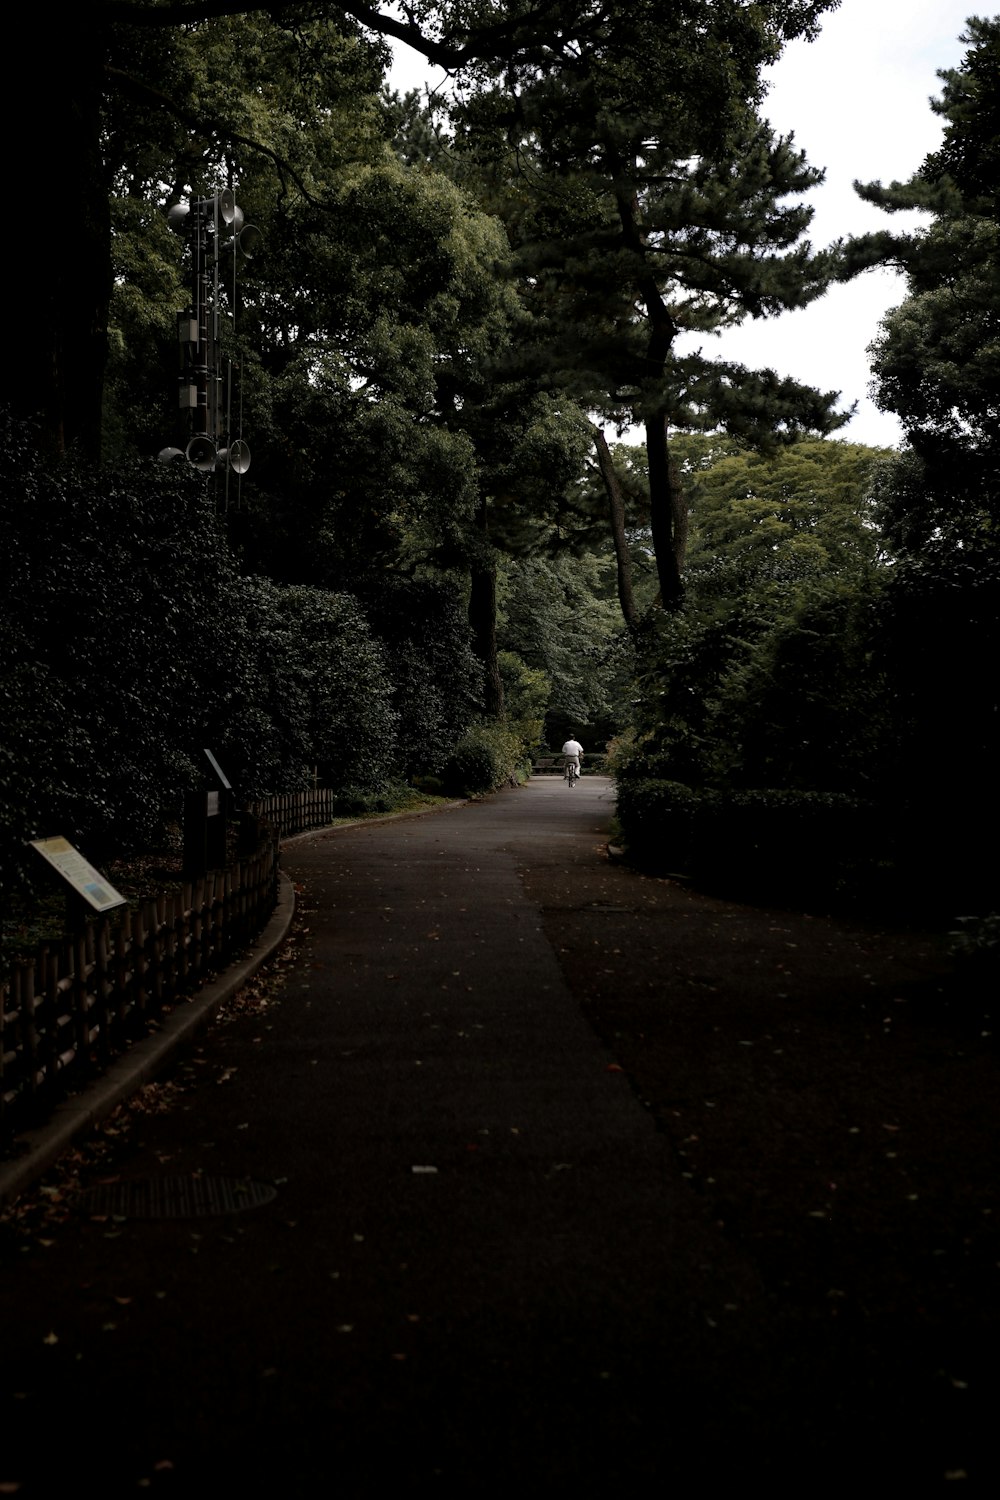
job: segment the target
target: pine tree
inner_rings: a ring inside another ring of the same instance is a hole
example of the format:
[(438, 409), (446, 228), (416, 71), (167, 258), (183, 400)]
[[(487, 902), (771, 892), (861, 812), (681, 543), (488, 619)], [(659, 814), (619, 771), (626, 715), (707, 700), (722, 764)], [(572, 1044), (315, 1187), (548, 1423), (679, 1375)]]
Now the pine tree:
[(902, 422), (908, 445), (907, 461), (884, 496), (884, 513), (899, 545), (915, 553), (930, 547), (996, 548), (997, 497), (1000, 492), (1000, 101), (1000, 16), (989, 20), (971, 19), (963, 39), (970, 47), (961, 67), (941, 73), (943, 93), (933, 106), (946, 122), (942, 145), (907, 183), (857, 185), (861, 196), (887, 210), (923, 209), (931, 216), (928, 226), (907, 234), (888, 231), (860, 238), (850, 246), (851, 264), (892, 263), (906, 270), (908, 296), (886, 319), (872, 350), (876, 397), (881, 408), (895, 413)]
[(667, 607), (680, 604), (686, 506), (670, 458), (669, 429), (720, 426), (750, 442), (785, 441), (804, 431), (830, 432), (847, 419), (832, 412), (836, 395), (808, 389), (769, 370), (752, 371), (683, 347), (683, 334), (709, 335), (727, 325), (804, 305), (822, 294), (839, 267), (838, 251), (816, 252), (802, 239), (812, 211), (788, 202), (821, 179), (790, 140), (776, 137), (760, 116), (762, 67), (776, 57), (786, 37), (814, 21), (822, 7), (767, 6), (679, 3), (668, 7), (648, 1), (626, 7), (604, 6), (583, 47), (572, 32), (555, 33), (546, 52), (479, 68), (476, 88), (463, 97), (456, 112), (459, 139), (488, 178), (514, 244), (521, 287), (535, 322), (519, 354), (525, 367), (613, 422), (643, 426), (648, 456), (649, 508), (662, 600)]

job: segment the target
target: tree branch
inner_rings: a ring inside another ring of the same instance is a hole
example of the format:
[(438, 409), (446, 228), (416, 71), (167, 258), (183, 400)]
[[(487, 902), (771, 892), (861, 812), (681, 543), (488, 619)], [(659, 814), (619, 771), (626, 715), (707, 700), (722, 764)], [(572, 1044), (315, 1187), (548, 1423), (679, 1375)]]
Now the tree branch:
[[(440, 40), (425, 33), (416, 23), (397, 19), (360, 0), (343, 0), (339, 5), (316, 4), (316, 16), (339, 12), (352, 18), (373, 32), (401, 41), (443, 69), (454, 69), (474, 60), (503, 56), (516, 49), (519, 36), (532, 41), (540, 35), (549, 34), (560, 9), (558, 0), (542, 0), (528, 12), (457, 33), (454, 39)], [(280, 2), (264, 4), (246, 0), (179, 0), (163, 6), (133, 5), (126, 0), (106, 0), (99, 10), (103, 21), (134, 26), (163, 27), (190, 24), (229, 16), (265, 12), (280, 26), (285, 12), (301, 12), (301, 4)]]
[(190, 129), (223, 141), (242, 145), (269, 158), (275, 165), (283, 181), (286, 177), (292, 181), (311, 205), (321, 207), (321, 203), (312, 195), (299, 175), (282, 156), (263, 143), (209, 117), (197, 115), (179, 105), (167, 95), (119, 69), (107, 64), (105, 72), (123, 92), (142, 102), (155, 105), (166, 110)]

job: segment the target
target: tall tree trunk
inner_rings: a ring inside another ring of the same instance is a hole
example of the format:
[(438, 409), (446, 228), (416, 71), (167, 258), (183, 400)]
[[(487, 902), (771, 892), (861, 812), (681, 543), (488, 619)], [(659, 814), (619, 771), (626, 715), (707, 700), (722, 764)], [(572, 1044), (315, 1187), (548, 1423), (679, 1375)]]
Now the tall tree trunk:
[(681, 480), (680, 473), (669, 446), (669, 434), (665, 423), (664, 432), (664, 439), (668, 447), (668, 487), (670, 503), (672, 528), (672, 548), (678, 573), (682, 575), (685, 564), (689, 529), (689, 509)]
[(608, 499), (613, 543), (616, 557), (618, 595), (624, 621), (631, 634), (635, 634), (638, 624), (632, 585), (631, 560), (626, 538), (624, 498), (608, 445), (602, 429), (595, 425), (593, 429), (598, 461)]
[(44, 81), (41, 103), (8, 93), (4, 111), (7, 142), (23, 142), (22, 175), (9, 185), (18, 205), (14, 213), (20, 228), (6, 309), (6, 375), (0, 395), (20, 419), (41, 418), (45, 447), (58, 453), (73, 448), (91, 458), (99, 457), (102, 401), (111, 277), (108, 193), (100, 137), (105, 37), (89, 6), (68, 7), (48, 30), (42, 46)]
[[(646, 417), (645, 428), (649, 478), (651, 529), (662, 607), (669, 610), (679, 609), (684, 601), (681, 571), (686, 543), (687, 515), (676, 470), (671, 464), (667, 436), (668, 409), (662, 406)], [(630, 184), (635, 175), (617, 153), (605, 143), (608, 161), (616, 182), (616, 200), (624, 245), (634, 255), (638, 269), (636, 287), (645, 305), (648, 322), (648, 335), (645, 358), (640, 373), (645, 380), (662, 377), (678, 329), (649, 263), (649, 246), (639, 198)]]
[(477, 513), (476, 524), (479, 535), (470, 567), (469, 621), (473, 636), (473, 650), (484, 668), (484, 711), (491, 717), (500, 718), (504, 712), (503, 686), (497, 656), (496, 617), (496, 561), (489, 539), (486, 503), (483, 499)]
[(669, 610), (680, 609), (684, 594), (681, 569), (686, 542), (687, 515), (676, 469), (672, 463), (668, 447), (666, 413), (661, 410), (646, 420), (645, 427), (649, 477), (651, 528), (662, 606)]

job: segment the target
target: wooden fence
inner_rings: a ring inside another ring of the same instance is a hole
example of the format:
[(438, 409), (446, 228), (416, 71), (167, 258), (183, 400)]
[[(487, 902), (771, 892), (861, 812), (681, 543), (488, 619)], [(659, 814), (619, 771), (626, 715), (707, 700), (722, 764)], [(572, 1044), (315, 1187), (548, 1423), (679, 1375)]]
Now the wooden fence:
[(256, 852), (223, 869), (142, 903), (137, 909), (120, 909), (88, 922), (80, 931), (57, 942), (40, 945), (34, 959), (17, 964), (6, 978), (0, 977), (0, 1137), (44, 1119), (59, 1098), (103, 1069), (133, 1039), (144, 1036), (161, 1013), (177, 999), (195, 990), (211, 972), (230, 963), (265, 926), (276, 905), (279, 853), (275, 830), (264, 828)]
[(279, 838), (287, 838), (304, 831), (329, 825), (340, 813), (338, 802), (339, 794), (333, 789), (316, 788), (309, 790), (270, 796), (251, 803), (249, 809), (251, 814), (276, 829)]

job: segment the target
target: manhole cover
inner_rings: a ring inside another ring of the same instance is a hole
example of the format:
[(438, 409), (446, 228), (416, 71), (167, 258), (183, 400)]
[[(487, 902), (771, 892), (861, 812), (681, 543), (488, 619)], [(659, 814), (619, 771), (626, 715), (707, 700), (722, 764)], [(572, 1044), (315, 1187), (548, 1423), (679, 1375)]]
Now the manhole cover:
[(266, 1204), (277, 1196), (276, 1188), (267, 1184), (244, 1179), (194, 1176), (168, 1176), (161, 1178), (132, 1180), (103, 1185), (84, 1191), (79, 1201), (81, 1207), (90, 1215), (106, 1215), (118, 1218), (188, 1218), (237, 1213)]

